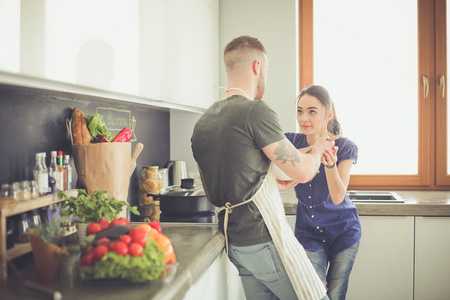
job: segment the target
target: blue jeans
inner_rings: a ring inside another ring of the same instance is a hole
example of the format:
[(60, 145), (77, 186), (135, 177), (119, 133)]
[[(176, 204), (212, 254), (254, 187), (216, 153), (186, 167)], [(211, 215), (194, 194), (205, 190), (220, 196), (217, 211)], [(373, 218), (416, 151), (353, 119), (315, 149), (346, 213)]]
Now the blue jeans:
[[(245, 294), (247, 300), (254, 300), (297, 299), (297, 296), (276, 248), (272, 241), (266, 243), (249, 246), (239, 247), (229, 244), (229, 256), (230, 260), (237, 268), (240, 276)], [(327, 295), (324, 299), (328, 299)]]
[(319, 277), (327, 286), (327, 294), (330, 300), (345, 300), (351, 271), (358, 251), (360, 242), (358, 241), (355, 245), (335, 255), (334, 257), (330, 257), (329, 250), (326, 246), (316, 251), (307, 250), (306, 253)]

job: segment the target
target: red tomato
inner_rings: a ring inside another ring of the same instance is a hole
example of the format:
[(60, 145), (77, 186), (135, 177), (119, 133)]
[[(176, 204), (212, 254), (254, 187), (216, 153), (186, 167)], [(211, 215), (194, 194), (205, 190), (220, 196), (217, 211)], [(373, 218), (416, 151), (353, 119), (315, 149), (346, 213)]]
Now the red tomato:
[(126, 225), (125, 221), (121, 220), (112, 220), (110, 224), (110, 226), (119, 225)]
[(161, 230), (161, 226), (159, 222), (154, 221), (149, 223), (150, 226), (158, 231), (158, 233), (159, 233), (163, 232)]
[(125, 256), (128, 254), (128, 245), (122, 242), (117, 242), (114, 247), (114, 253), (115, 251), (118, 255)]
[(110, 226), (110, 222), (105, 219), (101, 219), (97, 222), (100, 224), (102, 230), (106, 229)]
[(110, 241), (107, 237), (103, 237), (98, 240), (98, 244), (100, 244), (109, 243)]
[(143, 252), (143, 246), (142, 246), (139, 244), (135, 243), (131, 243), (128, 247), (128, 253), (132, 256), (142, 256)]
[(98, 232), (102, 230), (100, 224), (96, 223), (92, 223), (88, 225), (86, 231), (87, 235), (96, 234)]
[(130, 235), (126, 234), (125, 234), (120, 237), (120, 241), (128, 245), (130, 244), (132, 240)]
[(133, 243), (135, 243), (140, 244), (143, 248), (146, 244), (147, 240), (147, 233), (145, 230), (135, 227), (130, 230), (129, 234), (131, 237)]
[(89, 253), (92, 253), (94, 248), (92, 245), (89, 245), (87, 249), (88, 254)]
[(108, 246), (109, 250), (110, 251), (114, 251), (115, 249), (115, 245), (116, 247), (117, 242), (110, 242)]
[(83, 266), (90, 266), (94, 265), (95, 261), (94, 259), (94, 255), (91, 253), (89, 253), (81, 258), (80, 263)]
[(125, 222), (125, 225), (131, 226), (131, 224), (129, 220), (126, 218), (122, 217), (118, 219), (121, 220)]
[(101, 260), (104, 255), (109, 251), (108, 247), (104, 245), (99, 245), (93, 250), (93, 254), (95, 261), (97, 261)]

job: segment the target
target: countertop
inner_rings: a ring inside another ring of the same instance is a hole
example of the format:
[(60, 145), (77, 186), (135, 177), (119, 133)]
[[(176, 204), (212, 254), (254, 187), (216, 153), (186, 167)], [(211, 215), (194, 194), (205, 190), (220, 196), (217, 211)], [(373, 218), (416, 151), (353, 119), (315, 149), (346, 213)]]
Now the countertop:
[[(391, 191), (398, 194), (404, 201), (404, 203), (356, 203), (355, 205), (360, 216), (422, 216), (445, 217), (450, 217), (450, 191)], [(297, 201), (294, 190), (292, 189), (281, 193), (285, 206), (286, 215), (295, 215), (297, 208)]]
[[(71, 255), (64, 259), (59, 281), (43, 283), (38, 284), (61, 292), (64, 300), (69, 299), (82, 299), (109, 300), (118, 299), (122, 300), (145, 299), (172, 300), (183, 299), (185, 294), (189, 289), (223, 251), (225, 241), (223, 235), (219, 230), (217, 224), (169, 223), (161, 223), (163, 233), (171, 239), (180, 265), (172, 282), (163, 284), (104, 284), (87, 284), (79, 281), (75, 272), (74, 263), (78, 255), (79, 249), (77, 244), (68, 245)], [(0, 299), (49, 299), (41, 294), (24, 287), (18, 276), (8, 268), (8, 279), (0, 282)], [(22, 275), (28, 280), (36, 282), (36, 275), (31, 253), (18, 258), (14, 261)]]

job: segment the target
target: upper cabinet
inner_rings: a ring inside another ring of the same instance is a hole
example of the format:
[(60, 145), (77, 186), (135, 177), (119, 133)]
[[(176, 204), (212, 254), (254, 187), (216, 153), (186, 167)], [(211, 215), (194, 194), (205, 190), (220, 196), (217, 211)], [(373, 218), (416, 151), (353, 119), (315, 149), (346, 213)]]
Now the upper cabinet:
[(218, 92), (212, 86), (219, 83), (219, 0), (144, 0), (136, 1), (102, 0), (95, 1), (83, 0), (12, 0), (0, 2), (0, 72), (71, 84), (110, 92), (114, 92), (201, 108), (205, 108), (218, 98)]

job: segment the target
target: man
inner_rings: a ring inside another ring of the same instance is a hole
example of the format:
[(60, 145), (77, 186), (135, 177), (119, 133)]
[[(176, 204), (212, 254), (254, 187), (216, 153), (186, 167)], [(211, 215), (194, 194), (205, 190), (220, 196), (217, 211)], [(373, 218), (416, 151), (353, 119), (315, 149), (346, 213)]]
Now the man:
[[(288, 226), (284, 216), (284, 208), (281, 208), (283, 215), (271, 211), (280, 210), (281, 200), (277, 187), (281, 189), (291, 188), (298, 182), (304, 183), (312, 179), (318, 171), (322, 154), (327, 150), (331, 151), (334, 143), (329, 141), (324, 137), (318, 140), (309, 154), (301, 154), (285, 137), (275, 112), (262, 100), (266, 84), (268, 64), (265, 48), (257, 38), (242, 36), (231, 41), (224, 50), (224, 60), (228, 77), (228, 86), (222, 99), (213, 104), (196, 123), (191, 141), (194, 157), (197, 161), (208, 198), (215, 206), (223, 208), (219, 215), (219, 226), (225, 233), (229, 258), (238, 269), (247, 299), (321, 299), (325, 294), (325, 289), (291, 230), (290, 235), (282, 234)], [(271, 166), (271, 161), (283, 170), (293, 181), (276, 182)], [(297, 252), (289, 252), (291, 248), (295, 248)]]

